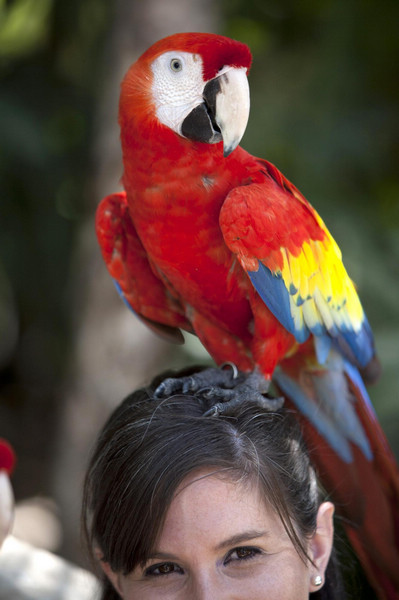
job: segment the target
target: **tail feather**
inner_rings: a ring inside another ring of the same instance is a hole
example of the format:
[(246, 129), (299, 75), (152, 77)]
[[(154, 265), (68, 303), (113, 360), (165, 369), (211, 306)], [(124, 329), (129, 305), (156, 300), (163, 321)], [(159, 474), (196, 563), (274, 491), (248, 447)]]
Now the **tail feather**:
[(353, 455), (350, 445), (348, 441), (339, 428), (333, 429), (330, 417), (324, 412), (320, 411), (319, 406), (314, 402), (313, 398), (309, 397), (300, 385), (280, 371), (274, 373), (274, 381), (285, 396), (294, 402), (295, 405), (302, 415), (306, 416), (320, 434), (345, 463), (352, 463)]
[(299, 412), (298, 417), (303, 425), (304, 435), (322, 483), (336, 505), (337, 512), (343, 519), (348, 538), (361, 562), (368, 578), (381, 600), (399, 600), (399, 474), (395, 459), (373, 409), (361, 377), (357, 369), (343, 359), (334, 357), (332, 363), (321, 366), (309, 361), (309, 356), (297, 354), (294, 358), (283, 362), (275, 375), (275, 383)]
[[(320, 364), (313, 365), (309, 368), (292, 373), (292, 368), (289, 373), (284, 371), (284, 365), (275, 371), (274, 380), (283, 393), (293, 401), (300, 412), (309, 418), (312, 424), (327, 441), (344, 462), (353, 462), (353, 456), (351, 443), (359, 447), (368, 460), (372, 460), (372, 452), (369, 441), (357, 414), (345, 373), (345, 361), (339, 354), (332, 351), (329, 358), (322, 367)], [(367, 393), (363, 385), (364, 392), (368, 398)], [(369, 401), (370, 410), (372, 410), (371, 405)], [(355, 373), (356, 368), (352, 367)]]

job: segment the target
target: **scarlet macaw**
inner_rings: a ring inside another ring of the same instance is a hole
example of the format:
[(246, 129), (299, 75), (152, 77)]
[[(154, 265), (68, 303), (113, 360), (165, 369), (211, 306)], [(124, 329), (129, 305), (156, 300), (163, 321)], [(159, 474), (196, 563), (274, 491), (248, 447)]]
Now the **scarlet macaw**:
[(319, 215), (301, 194), (270, 162), (253, 157), (238, 145), (246, 126), (249, 113), (249, 92), (247, 77), (252, 57), (246, 45), (218, 35), (189, 33), (172, 35), (154, 44), (131, 66), (122, 84), (119, 114), (124, 167), (123, 184), (126, 191), (106, 197), (97, 210), (96, 229), (104, 260), (125, 302), (151, 327), (180, 342), (182, 329), (196, 334), (218, 364), (229, 360), (245, 371), (258, 370), (269, 383), (272, 377), (281, 391), (297, 406), (305, 424), (305, 434), (323, 480), (347, 522), (347, 533), (380, 599), (399, 599), (399, 482), (396, 464), (370, 403), (362, 379), (372, 380), (378, 371), (372, 333), (353, 284), (342, 263), (341, 252)]

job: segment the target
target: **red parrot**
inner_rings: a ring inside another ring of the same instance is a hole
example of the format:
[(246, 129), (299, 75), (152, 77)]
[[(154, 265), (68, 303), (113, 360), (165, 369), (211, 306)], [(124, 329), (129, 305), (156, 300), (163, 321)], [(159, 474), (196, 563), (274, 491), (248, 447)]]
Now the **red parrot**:
[(297, 407), (313, 457), (323, 481), (345, 519), (348, 535), (379, 598), (391, 600), (399, 598), (399, 479), (395, 461), (372, 408), (363, 381), (375, 379), (378, 369), (372, 333), (354, 286), (343, 265), (340, 250), (319, 215), (299, 191), (269, 162), (252, 156), (238, 145), (245, 130), (249, 114), (249, 90), (247, 76), (252, 59), (247, 45), (215, 34), (186, 33), (170, 36), (154, 44), (130, 68), (122, 84), (119, 113), (124, 170), (123, 183), (125, 191), (105, 198), (97, 208), (96, 231), (105, 262), (125, 302), (148, 325), (175, 341), (182, 341), (181, 329), (195, 333), (218, 364), (229, 360), (243, 371), (261, 373), (265, 383), (273, 379), (280, 390)]

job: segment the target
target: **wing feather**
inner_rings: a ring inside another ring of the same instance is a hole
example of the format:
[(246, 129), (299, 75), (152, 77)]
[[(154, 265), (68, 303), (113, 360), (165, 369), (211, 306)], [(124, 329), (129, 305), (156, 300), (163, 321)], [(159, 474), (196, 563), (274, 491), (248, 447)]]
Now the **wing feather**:
[(277, 178), (265, 177), (264, 182), (235, 188), (226, 198), (220, 214), (220, 223), (226, 244), (237, 256), (241, 265), (250, 278), (255, 288), (269, 309), (286, 329), (301, 343), (311, 334), (325, 340), (317, 344), (318, 354), (326, 359), (327, 351), (331, 344), (324, 337), (328, 336), (343, 355), (359, 366), (364, 367), (374, 356), (373, 337), (354, 285), (347, 273), (342, 261), (341, 251), (317, 213), (297, 191), (281, 185)]

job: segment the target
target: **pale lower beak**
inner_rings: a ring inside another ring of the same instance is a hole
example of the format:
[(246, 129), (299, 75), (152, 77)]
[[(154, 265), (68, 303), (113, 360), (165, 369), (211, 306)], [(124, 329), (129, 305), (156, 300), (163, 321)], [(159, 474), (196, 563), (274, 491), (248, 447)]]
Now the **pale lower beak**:
[(227, 71), (218, 77), (220, 84), (220, 90), (216, 97), (216, 101), (215, 120), (221, 132), (223, 140), (224, 156), (228, 156), (238, 145), (241, 140), (246, 128), (249, 116), (250, 104), (249, 87), (245, 68), (232, 68)]

